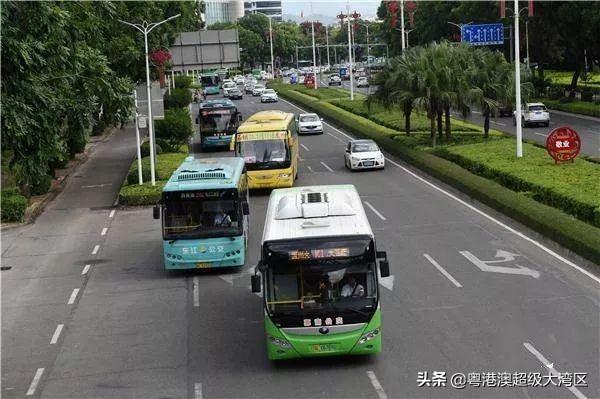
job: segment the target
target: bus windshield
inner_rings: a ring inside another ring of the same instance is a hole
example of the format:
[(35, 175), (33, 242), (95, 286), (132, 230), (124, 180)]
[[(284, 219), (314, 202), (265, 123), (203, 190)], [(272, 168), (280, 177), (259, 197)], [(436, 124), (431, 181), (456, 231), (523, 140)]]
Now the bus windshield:
[(266, 304), (271, 317), (281, 325), (295, 326), (306, 326), (307, 321), (319, 317), (329, 316), (333, 324), (344, 324), (368, 321), (377, 306), (377, 292), (376, 273), (373, 243), (370, 238), (352, 239), (337, 238), (333, 240), (304, 240), (287, 243), (269, 243), (264, 250), (267, 259), (266, 283)]
[(208, 110), (202, 109), (199, 114), (200, 128), (200, 132), (228, 132), (233, 133), (232, 131), (236, 128), (237, 122), (237, 113), (235, 108), (220, 108), (218, 109), (210, 109)]
[(165, 240), (188, 238), (199, 238), (232, 236), (241, 235), (241, 230), (239, 201), (237, 201), (236, 190), (230, 189), (226, 190), (211, 190), (176, 192), (164, 192), (163, 235)]
[(244, 158), (246, 164), (247, 170), (274, 169), (282, 169), (287, 168), (291, 165), (290, 156), (290, 151), (285, 139), (268, 139), (264, 140), (236, 141), (236, 150), (238, 155)]
[(214, 75), (202, 75), (201, 78), (201, 83), (203, 87), (217, 86), (219, 82), (219, 80), (218, 76)]

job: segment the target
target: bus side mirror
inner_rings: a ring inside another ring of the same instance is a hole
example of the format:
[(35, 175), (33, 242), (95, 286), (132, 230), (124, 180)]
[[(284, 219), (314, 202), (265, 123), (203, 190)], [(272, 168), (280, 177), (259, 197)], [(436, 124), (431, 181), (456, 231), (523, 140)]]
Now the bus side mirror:
[(240, 122), (243, 121), (243, 117), (241, 113), (238, 113), (238, 119)]
[(376, 251), (376, 258), (379, 259), (386, 259), (387, 261), (387, 253), (384, 251)]
[(244, 215), (249, 215), (250, 213), (249, 209), (249, 205), (247, 201), (243, 201), (245, 202), (242, 202), (242, 211)]
[(229, 149), (230, 151), (234, 151), (235, 149), (235, 136), (233, 137), (232, 138), (230, 142)]
[(200, 118), (196, 117), (195, 122), (197, 124), (199, 124), (199, 119)]
[(390, 275), (389, 264), (387, 260), (381, 260), (379, 264), (380, 272), (380, 276), (383, 277), (389, 277)]
[(157, 205), (155, 205), (153, 209), (153, 218), (155, 219), (159, 219), (160, 217), (160, 207)]
[(255, 293), (260, 293), (261, 291), (261, 285), (260, 276), (257, 274), (255, 274), (251, 276), (251, 282), (252, 292)]

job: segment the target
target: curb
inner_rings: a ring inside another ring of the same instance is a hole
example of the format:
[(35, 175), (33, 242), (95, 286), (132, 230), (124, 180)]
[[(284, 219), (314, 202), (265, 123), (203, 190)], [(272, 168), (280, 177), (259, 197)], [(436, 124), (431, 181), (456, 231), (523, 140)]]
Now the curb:
[(34, 223), (37, 217), (44, 211), (45, 207), (61, 193), (66, 185), (69, 176), (75, 172), (89, 157), (98, 142), (107, 142), (112, 136), (117, 129), (116, 127), (111, 127), (103, 135), (95, 136), (89, 140), (83, 152), (75, 155), (76, 160), (70, 167), (66, 168), (66, 173), (53, 180), (51, 189), (45, 195), (34, 197), (42, 199), (28, 206), (25, 212), (24, 221), (21, 223), (4, 223), (0, 224), (0, 231), (4, 231)]

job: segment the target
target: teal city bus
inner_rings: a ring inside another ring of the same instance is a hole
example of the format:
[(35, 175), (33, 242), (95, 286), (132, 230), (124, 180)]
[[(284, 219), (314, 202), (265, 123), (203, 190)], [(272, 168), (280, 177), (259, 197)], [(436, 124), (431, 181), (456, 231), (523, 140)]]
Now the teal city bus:
[(298, 187), (273, 190), (270, 196), (263, 233), (260, 260), (251, 279), (252, 292), (263, 292), (263, 308), (268, 359), (275, 360), (306, 357), (344, 355), (368, 355), (380, 353), (382, 349), (381, 311), (379, 285), (380, 278), (390, 276), (386, 252), (376, 250), (376, 241), (357, 191), (352, 185)]
[(172, 175), (163, 188), (160, 203), (154, 208), (153, 217), (162, 220), (162, 227), (164, 262), (166, 270), (226, 267), (238, 267), (244, 265), (247, 245), (249, 205), (248, 201), (248, 190), (244, 162), (243, 158), (208, 158), (198, 159), (189, 155)]
[(229, 147), (232, 137), (236, 132), (242, 119), (242, 115), (238, 110), (235, 104), (229, 99), (212, 99), (201, 102), (196, 122), (199, 126), (200, 142), (200, 150), (212, 149), (218, 147)]
[(221, 80), (219, 76), (216, 72), (210, 72), (208, 73), (204, 73), (200, 75), (200, 82), (203, 89), (207, 95), (220, 94), (220, 84)]

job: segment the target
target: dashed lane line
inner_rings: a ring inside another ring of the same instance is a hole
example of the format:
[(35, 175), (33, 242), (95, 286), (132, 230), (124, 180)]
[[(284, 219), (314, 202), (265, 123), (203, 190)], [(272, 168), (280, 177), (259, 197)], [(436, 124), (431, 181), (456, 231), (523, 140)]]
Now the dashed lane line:
[[(548, 368), (550, 374), (554, 376), (559, 379), (561, 373), (554, 368), (554, 363), (545, 358), (545, 356), (538, 351), (533, 345), (525, 341), (523, 344), (527, 350), (531, 353), (542, 363), (545, 368)], [(588, 399), (581, 391), (579, 391), (576, 387), (572, 386), (565, 386), (570, 390), (573, 395), (579, 399)]]
[(387, 220), (372, 204), (367, 201), (363, 201), (367, 207), (369, 207), (381, 220), (385, 221)]
[(329, 172), (333, 172), (333, 169), (326, 164), (325, 162), (321, 161), (320, 160), (320, 164), (324, 166), (322, 167), (325, 167)]
[(387, 395), (384, 390), (373, 371), (366, 371), (367, 375), (370, 380), (371, 384), (375, 390), (379, 399), (387, 399)]
[(202, 384), (200, 383), (195, 383), (194, 388), (194, 399), (201, 399), (203, 398), (202, 389)]
[(114, 210), (111, 210), (110, 215), (109, 213), (109, 218), (113, 218), (116, 210), (112, 209)]
[(423, 254), (424, 257), (443, 275), (449, 280), (458, 288), (462, 288), (462, 285), (448, 272), (440, 265), (429, 255), (427, 254)]
[(70, 305), (74, 304), (75, 301), (80, 290), (81, 289), (78, 288), (74, 289), (70, 296), (68, 301), (67, 304)]
[(307, 165), (307, 169), (311, 172), (313, 172), (313, 170), (311, 166), (309, 165)]
[(58, 324), (52, 337), (51, 336), (50, 344), (56, 344), (64, 327), (64, 324)]
[(98, 253), (100, 246), (101, 245), (95, 245), (94, 249), (93, 247), (92, 255), (96, 255)]
[(307, 151), (310, 151), (310, 149), (306, 146), (304, 144), (300, 144), (303, 149)]
[(83, 269), (81, 274), (84, 275), (86, 275), (89, 271), (91, 267), (91, 264), (86, 264)]
[(195, 307), (199, 307), (199, 280), (197, 276), (196, 276), (194, 277), (193, 278), (193, 306)]
[(101, 232), (101, 236), (107, 235), (106, 234), (108, 230), (108, 228), (106, 227), (104, 227)]
[[(409, 175), (459, 203), (516, 235), (537, 247), (556, 259), (573, 268), (600, 284), (600, 277), (598, 277), (569, 260), (535, 240), (482, 211), (476, 207), (466, 202), (454, 195), (413, 172), (407, 168), (387, 157), (385, 158), (388, 162), (401, 169)], [(328, 123), (323, 123), (329, 126), (332, 130), (336, 131), (348, 139), (352, 139), (352, 137), (336, 128)], [(303, 109), (293, 104), (286, 100), (281, 100), (304, 112), (308, 112)]]
[(38, 368), (34, 376), (32, 381), (26, 394), (27, 396), (31, 396), (35, 394), (36, 389), (43, 374), (45, 369), (43, 368)]

